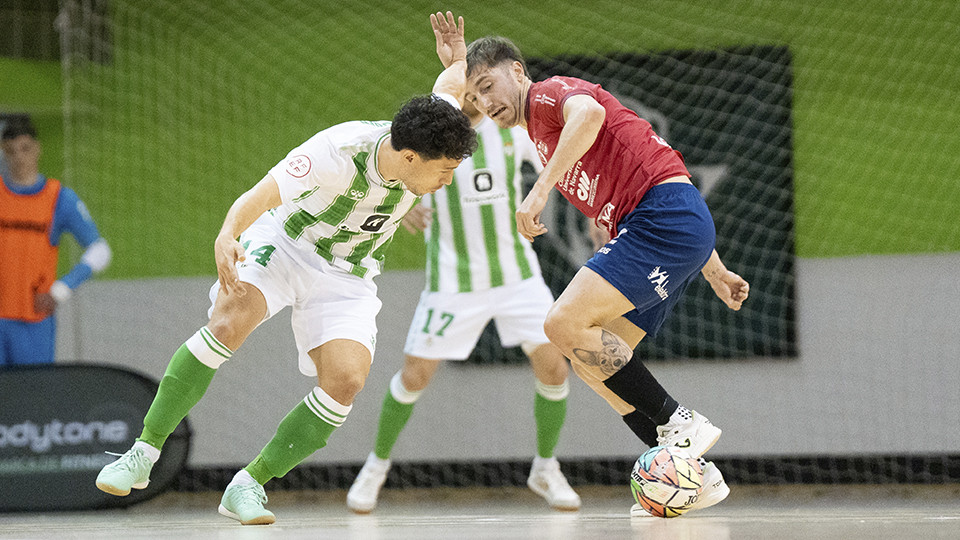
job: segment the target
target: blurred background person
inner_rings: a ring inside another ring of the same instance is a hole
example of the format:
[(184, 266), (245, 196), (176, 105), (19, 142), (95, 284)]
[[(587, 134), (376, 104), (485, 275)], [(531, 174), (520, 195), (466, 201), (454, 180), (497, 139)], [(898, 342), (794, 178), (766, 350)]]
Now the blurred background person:
[[(0, 253), (4, 254), (0, 263), (0, 366), (32, 364), (49, 364), (54, 362), (56, 323), (54, 315), (58, 305), (67, 300), (74, 290), (94, 274), (105, 269), (110, 262), (111, 252), (107, 242), (101, 236), (86, 207), (73, 190), (39, 172), (40, 145), (35, 127), (27, 116), (7, 118), (0, 139), (6, 170), (0, 182)], [(60, 241), (63, 233), (70, 233), (84, 250), (82, 257), (67, 274), (58, 279), (57, 272)]]

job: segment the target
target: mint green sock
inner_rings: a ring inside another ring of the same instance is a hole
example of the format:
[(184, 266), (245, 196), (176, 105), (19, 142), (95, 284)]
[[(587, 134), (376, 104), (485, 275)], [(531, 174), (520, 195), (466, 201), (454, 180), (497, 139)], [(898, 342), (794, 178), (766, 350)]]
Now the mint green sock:
[(191, 409), (201, 399), (217, 370), (202, 364), (190, 351), (186, 345), (182, 345), (173, 356), (159, 385), (158, 391), (144, 419), (144, 428), (138, 440), (146, 443), (161, 450), (167, 438)]
[(537, 393), (535, 393), (534, 413), (536, 425), (538, 455), (543, 458), (552, 457), (555, 448), (559, 440), (560, 432), (564, 423), (567, 407), (567, 399), (555, 400), (550, 400)]
[(245, 469), (261, 486), (274, 477), (280, 478), (317, 450), (325, 446), (329, 437), (337, 427), (319, 418), (304, 402), (300, 402), (280, 423), (274, 436), (266, 445), (260, 453)]
[(375, 455), (381, 459), (389, 459), (392, 449), (410, 417), (413, 411), (414, 403), (404, 404), (397, 401), (390, 390), (388, 389), (383, 401), (375, 444)]

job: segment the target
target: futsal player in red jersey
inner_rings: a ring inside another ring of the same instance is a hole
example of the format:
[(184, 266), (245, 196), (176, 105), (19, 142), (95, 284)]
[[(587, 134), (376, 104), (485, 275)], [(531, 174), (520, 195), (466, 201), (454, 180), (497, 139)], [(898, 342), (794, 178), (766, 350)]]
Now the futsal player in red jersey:
[[(725, 268), (714, 248), (715, 234), (713, 219), (699, 191), (692, 185), (681, 155), (651, 129), (651, 125), (596, 84), (570, 77), (554, 77), (535, 84), (529, 77), (522, 55), (514, 44), (503, 37), (483, 37), (465, 47), (462, 16), (457, 22), (450, 13), (430, 15), (439, 55), (445, 65), (465, 54), (467, 61), (466, 99), (502, 128), (525, 127), (545, 168), (516, 213), (518, 230), (528, 241), (548, 231), (539, 219), (553, 187), (608, 234), (609, 241), (580, 269), (550, 310), (545, 323), (546, 336), (570, 359), (574, 371), (615, 409), (639, 438), (648, 445), (677, 446), (698, 459), (717, 442), (722, 431), (701, 415), (678, 404), (639, 360), (632, 357), (634, 348), (647, 333), (654, 336), (688, 284), (701, 273), (728, 307), (738, 311), (750, 292), (747, 281)], [(730, 492), (717, 468), (704, 460), (704, 492), (692, 508), (703, 508), (720, 502)], [(636, 504), (631, 515), (645, 515), (645, 511)]]

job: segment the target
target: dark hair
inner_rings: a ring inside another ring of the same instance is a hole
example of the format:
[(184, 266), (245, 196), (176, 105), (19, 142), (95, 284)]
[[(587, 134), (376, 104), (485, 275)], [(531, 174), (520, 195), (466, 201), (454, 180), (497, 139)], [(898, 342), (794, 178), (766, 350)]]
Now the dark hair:
[(7, 117), (0, 139), (5, 140), (9, 140), (14, 139), (22, 135), (28, 135), (37, 140), (37, 132), (29, 117), (24, 115)]
[(505, 61), (511, 62), (516, 61), (522, 65), (525, 75), (530, 76), (522, 54), (514, 43), (506, 38), (498, 36), (487, 36), (471, 42), (467, 48), (467, 76), (471, 74), (474, 69), (481, 67), (494, 67)]
[(434, 95), (413, 97), (396, 113), (391, 126), (391, 145), (396, 150), (410, 149), (426, 160), (434, 160), (444, 157), (452, 159), (462, 159), (472, 154), (478, 145), (475, 133), (466, 115), (446, 101)]

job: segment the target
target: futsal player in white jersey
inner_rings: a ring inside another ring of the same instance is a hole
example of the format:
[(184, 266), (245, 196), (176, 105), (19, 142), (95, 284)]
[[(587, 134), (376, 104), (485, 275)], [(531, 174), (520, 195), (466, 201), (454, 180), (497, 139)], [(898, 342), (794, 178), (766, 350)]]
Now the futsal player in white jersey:
[(347, 122), (322, 131), (294, 150), (231, 206), (214, 246), (219, 279), (211, 289), (210, 322), (187, 340), (173, 356), (145, 418), (143, 432), (132, 448), (98, 474), (97, 487), (120, 497), (147, 486), (152, 465), (158, 460), (164, 441), (205, 392), (214, 374), (258, 325), (286, 306), (292, 306), (292, 324), (299, 354), (300, 372), (316, 378), (317, 384), (280, 423), (275, 434), (258, 456), (232, 479), (221, 500), (220, 513), (246, 524), (272, 524), (276, 517), (262, 505), (268, 501), (262, 484), (287, 472), (326, 443), (331, 433), (345, 421), (370, 369), (375, 346), (375, 318), (381, 306), (372, 278), (380, 272), (385, 250), (404, 215), (417, 203), (419, 197), (450, 183), (455, 167), (477, 147), (469, 119), (458, 109), (463, 96), (444, 93), (464, 81), (465, 62), (449, 66), (437, 79), (433, 95), (412, 98), (390, 122)]
[(384, 398), (374, 448), (348, 493), (347, 506), (357, 514), (373, 511), (390, 466), (390, 453), (416, 402), (443, 360), (464, 360), (470, 355), (486, 325), (493, 319), (504, 347), (520, 346), (530, 360), (536, 379), (533, 413), (536, 421), (537, 452), (526, 484), (558, 510), (577, 510), (581, 500), (568, 484), (553, 453), (565, 418), (568, 368), (565, 358), (544, 334), (543, 323), (554, 299), (543, 279), (534, 250), (517, 232), (515, 214), (523, 195), (521, 191), (521, 164), (530, 162), (538, 173), (542, 168), (532, 142), (523, 128), (501, 129), (466, 103), (463, 111), (480, 119), (476, 127), (479, 148), (456, 169), (452, 184), (423, 199), (420, 205), (403, 220), (410, 230), (424, 230), (427, 245), (426, 284), (408, 332), (403, 368), (394, 375)]

